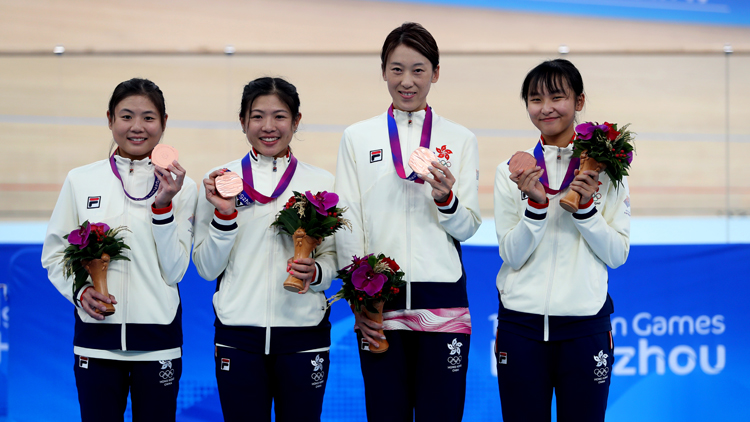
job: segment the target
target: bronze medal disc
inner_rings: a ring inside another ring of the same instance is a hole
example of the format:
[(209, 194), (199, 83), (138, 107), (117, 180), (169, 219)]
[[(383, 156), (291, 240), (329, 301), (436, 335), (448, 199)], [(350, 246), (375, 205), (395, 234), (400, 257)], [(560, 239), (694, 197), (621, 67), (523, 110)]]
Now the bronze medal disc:
[(178, 154), (177, 150), (173, 147), (168, 145), (162, 144), (158, 144), (153, 150), (151, 156), (151, 160), (153, 164), (157, 166), (166, 169), (174, 161), (178, 160)]
[(432, 174), (427, 167), (432, 166), (432, 161), (436, 161), (437, 159), (436, 155), (432, 151), (428, 149), (423, 147), (419, 147), (412, 153), (409, 159), (408, 163), (412, 170), (418, 174), (425, 175)]
[(223, 174), (215, 178), (216, 191), (221, 197), (226, 199), (234, 197), (243, 191), (243, 183), (241, 178), (236, 172), (228, 171)]
[(524, 171), (530, 168), (534, 168), (537, 164), (536, 160), (532, 155), (527, 152), (521, 151), (517, 151), (512, 157), (509, 162), (509, 171), (513, 173), (519, 170)]

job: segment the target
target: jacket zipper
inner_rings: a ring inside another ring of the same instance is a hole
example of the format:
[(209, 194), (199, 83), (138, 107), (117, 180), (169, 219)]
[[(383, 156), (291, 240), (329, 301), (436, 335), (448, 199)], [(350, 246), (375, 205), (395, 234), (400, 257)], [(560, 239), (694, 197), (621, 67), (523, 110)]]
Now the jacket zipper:
[[(120, 309), (122, 313), (121, 336), (121, 346), (123, 351), (128, 351), (126, 340), (127, 332), (126, 328), (128, 309), (128, 290), (130, 270), (130, 264), (125, 263), (121, 288), (122, 298)], [(130, 202), (126, 195), (123, 195), (124, 204), (123, 221), (123, 225), (127, 227), (129, 223), (128, 217), (130, 212)], [(130, 160), (127, 180), (129, 185), (132, 184), (132, 178), (134, 175), (134, 161)], [(127, 187), (130, 189), (131, 185)]]
[[(544, 341), (549, 341), (549, 311), (551, 295), (551, 291), (555, 275), (557, 252), (558, 247), (557, 234), (558, 236), (557, 224), (555, 224), (553, 213), (558, 209), (553, 207), (549, 207), (548, 212), (548, 217), (553, 224), (552, 229), (553, 229), (552, 236), (553, 245), (552, 256), (552, 266), (550, 272), (550, 276), (547, 285), (544, 318)], [(557, 146), (556, 173), (558, 181), (561, 175), (561, 149)]]
[[(274, 292), (275, 276), (277, 269), (273, 264), (274, 262), (276, 247), (275, 238), (272, 238), (273, 231), (268, 230), (267, 233), (268, 240), (267, 244), (270, 245), (269, 258), (269, 263), (268, 267), (271, 276), (268, 280), (269, 286), (269, 291), (267, 303), (267, 316), (268, 324), (266, 328), (265, 354), (270, 355), (271, 329), (273, 322), (273, 316), (272, 307)], [(271, 187), (276, 185), (276, 158), (274, 158), (273, 171), (271, 183)], [(269, 204), (274, 210), (277, 204), (277, 199), (273, 199)]]
[[(406, 249), (407, 257), (406, 262), (408, 263), (409, 275), (407, 282), (406, 301), (406, 309), (411, 309), (411, 281), (413, 274), (411, 262), (411, 236), (410, 213), (409, 205), (412, 200), (411, 195), (411, 191), (409, 188), (409, 183), (403, 183), (404, 188), (406, 191), (406, 201), (405, 205), (406, 209)], [(408, 151), (411, 140), (412, 128), (412, 114), (410, 111), (408, 114), (407, 147)]]

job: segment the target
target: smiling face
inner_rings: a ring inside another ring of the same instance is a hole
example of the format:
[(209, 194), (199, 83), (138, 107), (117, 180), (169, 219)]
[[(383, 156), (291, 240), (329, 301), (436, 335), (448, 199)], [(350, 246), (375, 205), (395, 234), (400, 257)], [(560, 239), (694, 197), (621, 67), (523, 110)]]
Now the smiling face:
[(278, 96), (271, 94), (257, 97), (250, 106), (248, 111), (240, 120), (249, 142), (258, 153), (270, 157), (277, 157), (285, 154), (295, 131), (301, 119), (301, 113), (293, 117), (289, 108)]
[(540, 86), (533, 92), (529, 92), (527, 108), (530, 120), (539, 129), (547, 144), (563, 147), (567, 145), (575, 133), (574, 129), (576, 112), (582, 110), (585, 100), (584, 93), (576, 97), (568, 85), (557, 84), (561, 89), (550, 89), (546, 86)]
[(167, 116), (162, 117), (153, 103), (148, 97), (141, 95), (133, 95), (125, 98), (116, 105), (113, 114), (107, 112), (109, 127), (112, 132), (113, 138), (118, 147), (118, 154), (129, 159), (138, 160), (148, 157), (153, 149), (159, 142), (162, 136)]
[(388, 58), (383, 73), (383, 79), (387, 82), (387, 86), (393, 102), (394, 108), (409, 112), (424, 109), (427, 104), (427, 96), (433, 83), (437, 82), (439, 75), (439, 65), (434, 70), (428, 59), (417, 51), (401, 43), (394, 49)]

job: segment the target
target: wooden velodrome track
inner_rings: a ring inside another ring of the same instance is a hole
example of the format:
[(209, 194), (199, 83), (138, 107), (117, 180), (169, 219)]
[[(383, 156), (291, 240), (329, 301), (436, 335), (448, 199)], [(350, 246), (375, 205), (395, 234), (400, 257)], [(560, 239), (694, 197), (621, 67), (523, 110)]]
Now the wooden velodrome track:
[[(544, 59), (558, 57), (558, 46), (565, 43), (572, 51), (566, 56), (581, 69), (586, 87), (588, 104), (580, 120), (630, 122), (639, 135), (630, 184), (634, 216), (748, 214), (750, 203), (750, 79), (750, 28), (655, 23), (503, 12), (490, 10), (351, 0), (227, 0), (201, 1), (135, 0), (123, 3), (77, 0), (62, 2), (0, 0), (0, 220), (47, 220), (68, 170), (106, 157), (111, 139), (104, 115), (113, 86), (133, 76), (152, 78), (165, 92), (169, 117), (165, 141), (178, 149), (189, 175), (198, 182), (208, 169), (244, 155), (247, 148), (236, 117), (243, 83), (262, 75), (284, 76), (297, 86), (302, 98), (303, 127), (292, 144), (301, 159), (335, 172), (336, 154), (342, 131), (347, 125), (383, 112), (390, 101), (379, 69), (379, 49), (387, 32), (405, 21), (421, 21), (435, 36), (442, 51), (440, 80), (430, 92), (430, 104), (441, 114), (476, 131), (480, 149), (480, 199), (483, 215), (491, 218), (494, 168), (517, 150), (532, 146), (537, 136), (517, 92), (526, 72)], [(228, 57), (222, 53), (226, 45), (233, 45), (238, 53)], [(51, 54), (57, 43), (67, 50), (61, 57)], [(735, 51), (729, 58), (721, 51), (728, 42)], [(729, 113), (727, 121), (727, 74), (729, 85)]]

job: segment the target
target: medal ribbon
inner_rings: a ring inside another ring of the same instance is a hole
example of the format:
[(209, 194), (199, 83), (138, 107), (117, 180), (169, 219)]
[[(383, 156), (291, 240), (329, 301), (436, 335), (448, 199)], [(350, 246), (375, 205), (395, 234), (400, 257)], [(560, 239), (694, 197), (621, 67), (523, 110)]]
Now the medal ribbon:
[[(388, 108), (388, 129), (393, 162), (397, 173), (400, 178), (418, 183), (423, 184), (423, 180), (418, 178), (417, 173), (413, 172), (407, 177), (405, 174), (403, 161), (401, 153), (400, 142), (396, 123), (393, 111), (393, 104)], [(429, 149), (432, 129), (432, 114), (431, 107), (427, 106), (420, 142), (420, 146)]]
[(544, 170), (543, 174), (538, 181), (544, 186), (546, 193), (554, 195), (566, 189), (575, 178), (574, 171), (580, 167), (580, 158), (574, 156), (570, 162), (566, 174), (560, 187), (560, 189), (556, 190), (550, 188), (547, 176), (547, 170), (544, 157), (544, 153), (541, 140), (540, 140), (534, 150), (534, 157), (536, 158), (537, 164), (540, 167)]
[(157, 192), (160, 185), (159, 179), (155, 175), (154, 177), (155, 179), (154, 184), (150, 192), (144, 197), (140, 198), (136, 198), (132, 196), (126, 191), (124, 187), (124, 183), (121, 177), (117, 168), (115, 158), (115, 153), (109, 158), (111, 168), (113, 173), (121, 183), (124, 192), (126, 196), (132, 200), (137, 201), (141, 201), (146, 200), (150, 198)]
[(270, 197), (264, 195), (255, 190), (254, 187), (251, 163), (250, 152), (241, 160), (242, 168), (242, 177), (244, 189), (236, 198), (245, 205), (249, 205), (253, 202), (257, 202), (265, 204), (278, 197), (287, 189), (297, 168), (298, 161), (290, 151), (290, 161), (289, 165), (283, 174), (276, 188), (273, 192)]

